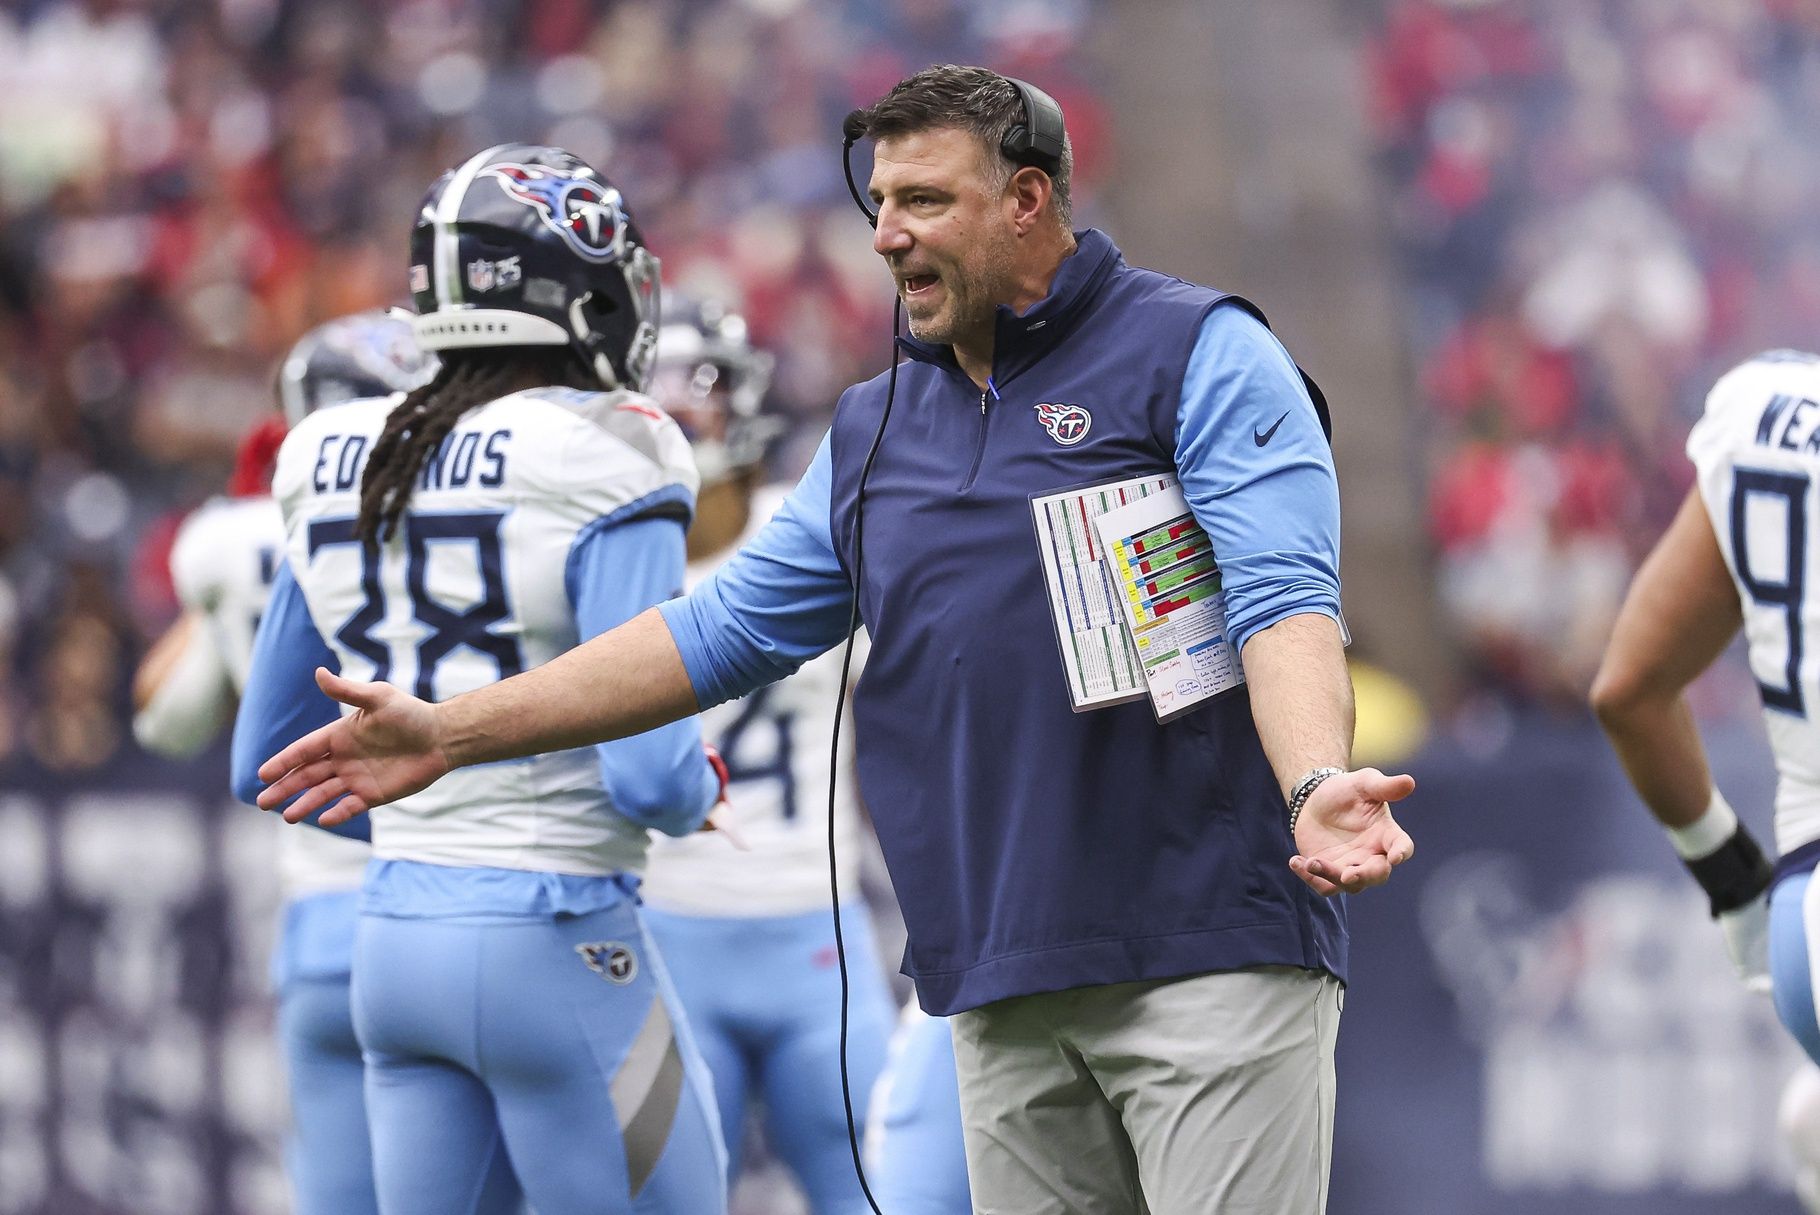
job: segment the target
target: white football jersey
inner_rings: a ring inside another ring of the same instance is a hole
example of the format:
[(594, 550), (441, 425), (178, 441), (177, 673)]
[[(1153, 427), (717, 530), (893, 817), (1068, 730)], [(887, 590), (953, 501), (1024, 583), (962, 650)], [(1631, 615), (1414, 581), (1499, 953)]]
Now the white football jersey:
[[(828, 906), (827, 839), (830, 744), (840, 677), (842, 646), (804, 664), (797, 672), (740, 700), (715, 706), (700, 715), (704, 739), (718, 748), (729, 769), (728, 806), (721, 812), (750, 850), (736, 849), (725, 836), (712, 832), (656, 839), (642, 893), (653, 906), (684, 914), (721, 917), (792, 915)], [(850, 718), (842, 735), (842, 776), (836, 791), (836, 846), (843, 897), (858, 897), (863, 837), (852, 769), (852, 731)], [(756, 535), (787, 496), (788, 487), (766, 487), (755, 496), (748, 528), (733, 548)], [(726, 554), (689, 566), (690, 586), (704, 580), (725, 558)], [(852, 677), (856, 682), (867, 650), (863, 631), (856, 640)]]
[[(640, 395), (541, 388), (506, 396), (468, 412), (424, 465), (400, 528), (371, 556), (354, 533), (363, 469), (393, 402), (358, 401), (311, 415), (291, 432), (280, 453), (273, 489), (285, 514), (288, 558), (317, 629), (352, 679), (383, 679), (430, 701), (444, 700), (547, 662), (579, 641), (565, 577), (573, 544), (588, 526), (631, 505), (673, 499), (680, 509), (691, 507), (697, 479), (686, 440), (670, 419)], [(581, 874), (642, 870), (647, 831), (614, 812), (592, 746), (457, 770), (424, 791), (372, 812), (374, 852), (382, 858)]]
[[(209, 644), (225, 666), (236, 696), (245, 689), (255, 632), (268, 601), (275, 572), (284, 555), (283, 517), (274, 498), (259, 497), (213, 499), (186, 520), (173, 547), (171, 565), (174, 585), (184, 609), (198, 613), (207, 628)], [(371, 852), (364, 843), (313, 828), (297, 829), (281, 825), (277, 845), (280, 886), (287, 899), (318, 893), (358, 888)]]
[(266, 607), (276, 569), (283, 556), (284, 529), (281, 514), (273, 498), (263, 497), (215, 498), (190, 515), (179, 530), (171, 555), (171, 572), (177, 596), (184, 609), (198, 613), (205, 622), (214, 647), (226, 663), (236, 695), (244, 688), (258, 622)]
[(1778, 769), (1775, 822), (1777, 849), (1784, 853), (1820, 837), (1820, 357), (1780, 350), (1754, 359), (1731, 371), (1715, 385), (1688, 440), (1687, 451), (1696, 468), (1700, 493), (1741, 601), (1750, 666), (1762, 693), (1765, 718)]

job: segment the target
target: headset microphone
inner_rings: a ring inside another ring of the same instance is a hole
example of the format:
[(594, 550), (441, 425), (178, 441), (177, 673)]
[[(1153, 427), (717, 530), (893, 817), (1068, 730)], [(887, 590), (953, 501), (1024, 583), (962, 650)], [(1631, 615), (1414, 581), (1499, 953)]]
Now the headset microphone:
[(852, 171), (850, 156), (852, 146), (866, 134), (866, 123), (863, 110), (856, 109), (849, 112), (842, 123), (843, 145), (842, 149), (843, 169), (847, 186), (856, 204), (865, 216), (870, 226), (877, 228), (878, 214), (868, 206), (855, 181)]

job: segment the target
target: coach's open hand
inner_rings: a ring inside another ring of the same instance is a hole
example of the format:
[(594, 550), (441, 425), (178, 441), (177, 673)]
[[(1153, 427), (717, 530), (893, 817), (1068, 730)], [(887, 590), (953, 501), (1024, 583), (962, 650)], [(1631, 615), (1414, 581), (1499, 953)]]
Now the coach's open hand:
[(326, 806), (320, 821), (325, 826), (338, 825), (372, 808), (422, 790), (451, 769), (440, 737), (435, 707), (385, 683), (355, 682), (318, 667), (315, 680), (327, 695), (354, 708), (355, 712), (296, 741), (260, 766), (259, 777), (269, 785), (257, 798), (260, 808), (272, 810), (294, 795), (302, 794), (283, 814), (293, 824)]
[(1394, 820), (1388, 803), (1404, 798), (1416, 788), (1414, 778), (1407, 775), (1387, 776), (1375, 768), (1365, 768), (1330, 777), (1314, 790), (1296, 823), (1295, 840), (1298, 854), (1288, 862), (1292, 870), (1318, 894), (1354, 893), (1387, 882), (1392, 868), (1413, 856), (1414, 840)]

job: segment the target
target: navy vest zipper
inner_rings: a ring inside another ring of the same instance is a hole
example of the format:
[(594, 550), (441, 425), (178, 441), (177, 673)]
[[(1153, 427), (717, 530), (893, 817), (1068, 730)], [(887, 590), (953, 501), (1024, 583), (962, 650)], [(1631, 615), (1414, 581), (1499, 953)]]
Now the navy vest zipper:
[(980, 418), (978, 440), (972, 464), (965, 479), (957, 492), (964, 493), (971, 489), (975, 482), (982, 464), (988, 433), (988, 393), (996, 400), (998, 396), (996, 387), (991, 376), (989, 375), (986, 389), (980, 392)]

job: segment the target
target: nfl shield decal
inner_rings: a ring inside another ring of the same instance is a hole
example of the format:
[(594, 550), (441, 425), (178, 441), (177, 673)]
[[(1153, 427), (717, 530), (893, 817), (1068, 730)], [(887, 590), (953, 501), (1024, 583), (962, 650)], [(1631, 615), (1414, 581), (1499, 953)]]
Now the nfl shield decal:
[(504, 163), (488, 167), (480, 175), (495, 178), (509, 197), (536, 210), (546, 225), (561, 235), (572, 248), (588, 258), (604, 261), (622, 255), (626, 224), (621, 193), (587, 174), (541, 166)]
[(522, 280), (522, 271), (519, 256), (512, 256), (496, 260), (478, 259), (467, 263), (467, 281), (470, 291), (477, 293), (486, 293), (496, 289), (507, 290), (517, 286)]
[(636, 956), (629, 946), (621, 942), (609, 941), (575, 945), (575, 950), (590, 969), (617, 984), (623, 985), (631, 983), (637, 976), (638, 964)]
[(1040, 403), (1034, 407), (1039, 421), (1057, 443), (1064, 446), (1072, 446), (1082, 441), (1088, 434), (1092, 421), (1090, 413), (1080, 405), (1059, 403)]

